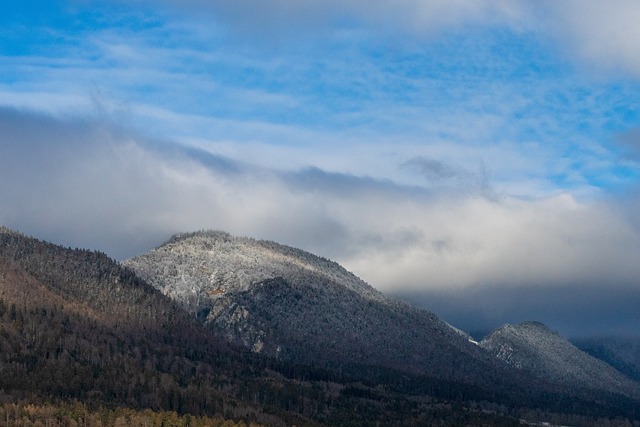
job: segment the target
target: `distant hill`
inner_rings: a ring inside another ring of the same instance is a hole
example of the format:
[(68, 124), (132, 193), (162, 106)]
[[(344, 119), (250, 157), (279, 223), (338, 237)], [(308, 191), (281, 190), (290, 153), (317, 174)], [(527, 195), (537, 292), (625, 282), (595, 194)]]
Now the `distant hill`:
[(640, 384), (633, 381), (602, 361), (580, 350), (564, 338), (541, 323), (537, 322), (525, 322), (514, 326), (507, 324), (493, 332), (480, 342), (480, 346), (511, 366), (529, 373), (535, 376), (564, 386), (569, 389), (589, 390), (612, 393), (618, 393), (635, 398), (640, 398)]
[(630, 378), (640, 382), (640, 338), (626, 337), (594, 337), (576, 340), (572, 340), (574, 345), (590, 355), (607, 363)]

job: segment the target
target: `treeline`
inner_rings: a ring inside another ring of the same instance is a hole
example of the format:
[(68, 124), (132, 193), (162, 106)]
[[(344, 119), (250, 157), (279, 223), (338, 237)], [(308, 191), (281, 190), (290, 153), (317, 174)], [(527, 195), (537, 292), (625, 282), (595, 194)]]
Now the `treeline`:
[(184, 415), (180, 415), (174, 411), (155, 411), (148, 409), (142, 411), (125, 408), (108, 409), (103, 407), (96, 410), (92, 410), (84, 404), (77, 402), (67, 405), (46, 405), (5, 403), (0, 406), (0, 427), (259, 427), (263, 425), (252, 422), (235, 421), (216, 417)]

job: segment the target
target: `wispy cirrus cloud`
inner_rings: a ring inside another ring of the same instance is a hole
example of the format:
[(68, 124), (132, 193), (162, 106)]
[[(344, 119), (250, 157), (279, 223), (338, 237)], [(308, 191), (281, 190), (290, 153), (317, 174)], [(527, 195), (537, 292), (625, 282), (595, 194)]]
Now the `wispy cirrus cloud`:
[[(591, 170), (589, 159), (607, 160), (613, 156), (602, 143), (609, 130), (626, 126), (616, 113), (633, 88), (624, 89), (615, 96), (606, 85), (585, 90), (590, 82), (578, 80), (566, 69), (553, 64), (529, 45), (514, 63), (497, 57), (516, 53), (475, 43), (472, 38), (458, 40), (454, 47), (465, 52), (466, 60), (448, 43), (439, 42), (387, 51), (388, 44), (360, 40), (361, 48), (354, 48), (352, 38), (327, 44), (316, 42), (313, 47), (321, 57), (310, 56), (307, 50), (276, 49), (269, 54), (252, 55), (256, 48), (243, 48), (234, 52), (221, 46), (220, 30), (208, 31), (181, 23), (167, 23), (158, 17), (141, 30), (100, 28), (71, 49), (76, 56), (60, 58), (50, 56), (14, 58), (7, 62), (22, 81), (5, 88), (5, 99), (13, 104), (53, 111), (57, 105), (66, 112), (102, 109), (118, 115), (119, 119), (161, 136), (202, 141), (209, 140), (211, 147), (220, 147), (225, 141), (254, 145), (289, 145), (313, 166), (329, 167), (306, 154), (322, 152), (322, 145), (338, 139), (363, 147), (371, 140), (387, 141), (387, 145), (414, 145), (413, 151), (396, 160), (398, 164), (414, 157), (432, 157), (463, 169), (469, 167), (464, 158), (433, 152), (446, 143), (455, 152), (503, 150), (507, 146), (520, 152), (521, 159), (535, 159), (545, 152), (546, 158), (526, 168), (531, 171), (545, 169), (537, 176), (521, 177), (533, 185), (506, 184), (501, 188), (527, 196), (527, 189), (572, 186), (579, 191), (591, 191), (595, 172), (601, 177), (607, 166)], [(195, 1), (190, 7), (208, 9), (218, 20), (236, 12), (239, 19), (260, 7), (242, 9), (230, 4), (214, 6)], [(328, 15), (375, 13), (357, 2), (346, 6), (326, 5)], [(481, 8), (505, 8), (501, 20), (535, 18), (522, 4), (514, 11), (497, 2)], [(475, 156), (473, 169), (483, 162), (495, 181), (500, 181), (512, 164), (496, 166), (481, 156)], [(359, 169), (359, 157), (342, 160), (343, 168), (336, 171), (373, 174), (394, 168), (369, 167), (369, 173)], [(432, 12), (419, 12), (421, 2), (406, 2), (397, 13), (430, 17)], [(446, 8), (458, 21), (471, 19), (463, 2)], [(522, 66), (513, 66), (526, 58), (543, 71), (536, 73)], [(290, 9), (290, 21), (314, 6), (308, 5)], [(553, 172), (547, 165), (565, 171), (568, 158), (575, 159), (571, 172)], [(388, 173), (380, 178), (408, 179), (408, 174)], [(488, 41), (498, 47), (504, 41), (501, 36), (490, 36)], [(287, 11), (285, 2), (269, 5), (280, 13)], [(168, 47), (165, 41), (170, 35), (174, 44)], [(375, 57), (367, 49), (375, 49)]]
[(330, 1), (326, 2), (280, 0), (268, 2), (250, 0), (207, 2), (195, 0), (177, 2), (170, 0), (164, 2), (181, 9), (204, 11), (234, 29), (260, 37), (267, 33), (290, 37), (295, 32), (303, 31), (307, 33), (324, 30), (337, 24), (364, 24), (373, 32), (386, 36), (400, 33), (421, 37), (437, 37), (443, 32), (456, 32), (462, 27), (500, 27), (521, 33), (537, 33), (540, 38), (549, 37), (562, 48), (568, 56), (587, 61), (605, 71), (623, 71), (638, 77), (640, 73), (639, 30), (636, 24), (640, 18), (640, 9), (634, 0), (617, 0), (605, 3), (574, 1), (556, 2), (552, 1), (536, 2), (521, 0), (507, 2), (496, 0), (477, 2), (467, 0), (445, 1), (428, 1), (410, 0), (399, 3), (354, 0), (347, 2)]

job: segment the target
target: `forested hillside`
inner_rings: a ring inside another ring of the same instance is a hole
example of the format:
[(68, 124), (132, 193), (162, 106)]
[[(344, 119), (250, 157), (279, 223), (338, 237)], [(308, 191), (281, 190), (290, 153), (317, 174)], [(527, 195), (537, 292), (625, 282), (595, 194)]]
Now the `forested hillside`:
[[(604, 361), (626, 375), (630, 378), (640, 381), (640, 337), (619, 337), (604, 337), (582, 338), (573, 342), (577, 347), (595, 357)], [(638, 332), (640, 334), (640, 326)]]
[[(0, 426), (47, 425), (116, 427), (132, 425), (149, 427), (229, 425), (255, 423), (273, 426), (296, 425), (318, 426), (323, 425), (515, 425), (519, 419), (579, 421), (583, 425), (593, 425), (605, 420), (612, 426), (638, 418), (636, 401), (610, 400), (565, 393), (543, 382), (522, 382), (524, 378), (504, 368), (506, 379), (473, 384), (456, 375), (420, 374), (357, 360), (342, 364), (313, 366), (269, 357), (229, 343), (225, 334), (217, 334), (194, 315), (106, 255), (95, 251), (67, 249), (0, 227)], [(321, 317), (322, 313), (309, 311), (315, 290), (283, 295), (292, 285), (275, 280), (240, 293), (239, 298), (256, 298), (263, 303), (259, 310), (293, 308), (304, 316)], [(354, 319), (373, 310), (369, 306), (358, 307), (354, 298), (348, 306)], [(459, 354), (451, 353), (447, 368), (455, 371)], [(407, 317), (403, 324), (409, 332), (413, 326)], [(381, 297), (372, 289), (373, 301)], [(260, 316), (269, 316), (253, 307)]]
[(220, 417), (194, 416), (187, 414), (181, 415), (173, 411), (134, 410), (120, 407), (111, 409), (105, 408), (93, 409), (79, 402), (67, 404), (51, 405), (6, 403), (0, 406), (0, 425), (16, 427), (42, 427), (46, 426), (93, 427), (161, 427), (165, 426), (180, 427), (261, 427), (261, 425), (253, 422), (226, 420)]
[(476, 384), (496, 383), (508, 387), (515, 387), (501, 365), (434, 314), (387, 297), (336, 263), (297, 249), (271, 242), (232, 236), (225, 232), (205, 231), (174, 236), (166, 243), (148, 253), (124, 262), (152, 285), (179, 303), (219, 336), (253, 351), (287, 361), (325, 366), (340, 366), (354, 364), (382, 366), (419, 374)]
[(517, 325), (505, 325), (493, 332), (480, 342), (480, 346), (486, 349), (500, 359), (520, 370), (526, 371), (539, 378), (546, 378), (555, 382), (565, 384), (568, 388), (593, 392), (618, 393), (622, 396), (640, 399), (640, 384), (626, 377), (609, 365), (580, 350), (558, 334), (539, 322), (524, 322)]
[(34, 394), (109, 403), (116, 402), (140, 408), (171, 409), (195, 413), (223, 413), (235, 404), (237, 389), (222, 392), (233, 372), (236, 355), (210, 335), (203, 332), (183, 310), (105, 255), (97, 252), (66, 249), (4, 230), (0, 235), (0, 381), (4, 393), (21, 398)]
[(274, 425), (355, 425), (400, 423), (405, 425), (428, 420), (487, 420), (510, 423), (504, 415), (490, 414), (462, 405), (454, 407), (445, 402), (462, 388), (454, 384), (424, 382), (435, 397), (419, 392), (424, 397), (408, 400), (406, 392), (412, 385), (363, 383), (369, 372), (342, 375), (301, 365), (283, 363), (228, 346), (206, 330), (183, 309), (104, 254), (92, 251), (69, 249), (27, 237), (2, 227), (0, 231), (0, 402), (65, 403), (79, 400), (91, 408), (123, 406), (139, 410), (169, 411), (196, 416), (207, 415)]
[(264, 354), (282, 361), (308, 364), (338, 372), (354, 373), (379, 383), (394, 383), (393, 372), (421, 376), (431, 394), (455, 390), (467, 399), (483, 399), (513, 404), (559, 408), (570, 406), (577, 411), (612, 413), (634, 413), (637, 403), (613, 382), (605, 383), (595, 395), (590, 388), (577, 388), (559, 375), (534, 375), (529, 371), (514, 368), (484, 349), (470, 342), (467, 336), (444, 322), (432, 313), (388, 298), (336, 263), (303, 251), (272, 242), (233, 236), (221, 231), (203, 231), (176, 235), (154, 250), (125, 262), (157, 288), (180, 304), (215, 334), (259, 354)]

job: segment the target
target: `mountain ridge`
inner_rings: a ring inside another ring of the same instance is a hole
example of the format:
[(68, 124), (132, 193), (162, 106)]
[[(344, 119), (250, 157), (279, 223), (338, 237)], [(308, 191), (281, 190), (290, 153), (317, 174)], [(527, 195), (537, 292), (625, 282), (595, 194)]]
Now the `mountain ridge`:
[[(325, 361), (330, 364), (354, 360), (367, 360), (371, 363), (439, 376), (447, 375), (463, 380), (484, 375), (494, 368), (480, 369), (472, 368), (471, 359), (486, 367), (493, 365), (493, 361), (455, 329), (432, 313), (387, 297), (336, 263), (301, 250), (272, 242), (232, 236), (228, 233), (216, 231), (177, 234), (151, 252), (123, 262), (164, 293), (173, 298), (215, 330), (226, 335), (232, 341), (256, 351), (302, 363)], [(308, 351), (300, 351), (300, 346), (306, 346)]]
[[(217, 278), (239, 280), (235, 291), (222, 295), (202, 290), (213, 302), (206, 316), (201, 316), (192, 294), (181, 302), (171, 299), (129, 269), (100, 252), (65, 248), (0, 227), (0, 398), (81, 399), (94, 405), (117, 404), (137, 408), (172, 410), (195, 414), (221, 414), (238, 419), (261, 419), (271, 425), (297, 424), (302, 425), (430, 424), (432, 419), (461, 424), (482, 420), (505, 422), (505, 404), (511, 415), (521, 413), (532, 420), (551, 411), (585, 414), (586, 419), (596, 413), (612, 417), (621, 415), (639, 419), (638, 402), (618, 394), (575, 391), (509, 366), (470, 341), (467, 335), (426, 311), (388, 300), (338, 265), (305, 252), (268, 242), (255, 243), (253, 239), (239, 240), (261, 248), (205, 276), (201, 283), (221, 287)], [(192, 264), (191, 247), (156, 265), (162, 271), (176, 272), (175, 279), (192, 270), (201, 273), (208, 264), (180, 265), (179, 260)], [(234, 338), (252, 335), (248, 325), (273, 335), (263, 336), (263, 349), (259, 352)], [(275, 248), (278, 262), (265, 265), (252, 257)], [(224, 245), (232, 242), (229, 234), (215, 234)], [(247, 263), (258, 271), (238, 271), (236, 267)], [(341, 276), (353, 281), (351, 289), (339, 284)], [(282, 338), (281, 356), (265, 357), (275, 351)], [(177, 238), (174, 244), (182, 245), (186, 239)], [(303, 353), (286, 352), (290, 347)], [(317, 271), (327, 265), (328, 272)]]
[[(548, 359), (545, 368), (553, 375), (542, 375), (534, 369), (524, 369), (517, 361), (517, 352), (512, 352), (513, 360), (505, 360), (504, 354), (492, 352), (489, 336), (479, 343), (466, 333), (440, 319), (433, 313), (387, 297), (336, 263), (299, 249), (268, 241), (234, 236), (221, 230), (177, 234), (152, 251), (124, 262), (168, 295), (179, 301), (205, 324), (231, 342), (269, 356), (300, 363), (318, 364), (329, 367), (349, 363), (368, 363), (443, 378), (448, 378), (473, 384), (504, 383), (500, 375), (513, 375), (502, 371), (503, 361), (525, 375), (539, 387), (561, 391), (567, 383), (580, 386), (575, 390), (585, 396), (590, 388), (587, 376), (550, 349), (535, 348), (535, 340), (520, 348), (525, 356), (534, 349), (539, 360)], [(608, 366), (592, 369), (603, 378), (602, 386), (594, 388), (603, 392), (621, 393), (634, 397), (640, 396), (637, 384)], [(531, 328), (540, 331), (567, 352), (564, 356), (586, 365), (596, 363), (595, 359), (588, 359), (566, 340), (539, 322), (526, 322), (514, 329)], [(192, 300), (193, 282), (203, 298), (194, 305)], [(493, 336), (514, 328), (507, 325), (493, 332)]]
[(640, 337), (604, 336), (595, 336), (590, 338), (575, 339), (571, 342), (581, 350), (605, 362), (635, 381), (640, 382)]
[[(228, 279), (224, 283), (233, 285), (232, 291), (246, 290), (251, 283), (268, 278), (274, 278), (269, 273), (258, 268), (267, 264), (271, 264), (273, 270), (282, 269), (286, 264), (290, 267), (297, 267), (303, 271), (316, 274), (321, 274), (332, 280), (341, 280), (346, 287), (370, 299), (381, 300), (387, 299), (383, 294), (335, 262), (303, 250), (271, 241), (234, 236), (224, 231), (216, 230), (202, 230), (197, 232), (178, 233), (152, 251), (154, 252), (180, 245), (183, 241), (191, 241), (206, 251), (218, 250), (217, 257), (224, 257), (223, 261), (230, 262), (237, 267), (242, 264), (228, 255), (238, 255), (238, 247), (242, 245), (254, 249), (257, 253), (244, 255), (245, 259), (241, 260), (247, 263), (249, 255), (269, 257), (266, 263), (263, 259), (250, 265), (255, 275)], [(224, 278), (216, 277), (211, 279), (220, 283)], [(246, 265), (243, 270), (246, 274), (250, 270)], [(125, 265), (131, 264), (129, 260), (124, 260)], [(219, 252), (224, 249), (224, 253)]]
[(65, 248), (0, 228), (0, 396), (1, 402), (21, 402), (65, 404), (84, 402), (91, 408), (122, 406), (137, 409), (166, 410), (195, 415), (205, 414), (230, 419), (259, 422), (275, 426), (294, 425), (411, 425), (437, 422), (459, 423), (471, 419), (487, 422), (506, 421), (508, 416), (486, 414), (469, 406), (459, 408), (434, 400), (433, 395), (448, 399), (451, 387), (469, 398), (476, 396), (459, 384), (427, 378), (400, 376), (394, 371), (370, 369), (345, 375), (302, 365), (282, 363), (231, 347), (218, 336), (209, 332), (177, 303), (172, 301), (124, 267), (100, 252)]
[(640, 398), (640, 384), (625, 376), (606, 363), (580, 350), (557, 332), (552, 330), (542, 323), (535, 320), (514, 325), (506, 324), (492, 332), (479, 343), (480, 347), (484, 348), (497, 358), (516, 368), (530, 373), (539, 378), (544, 378), (582, 390), (617, 391), (630, 397)]

